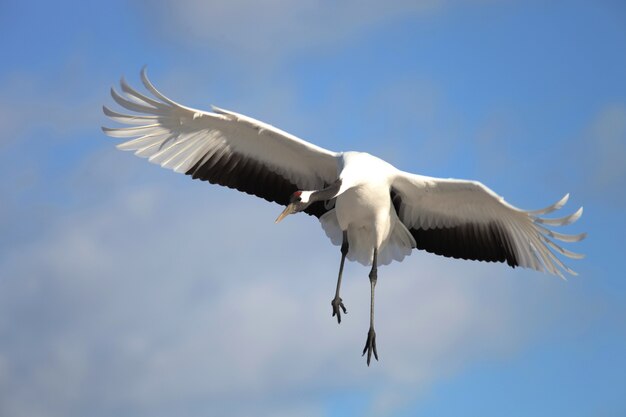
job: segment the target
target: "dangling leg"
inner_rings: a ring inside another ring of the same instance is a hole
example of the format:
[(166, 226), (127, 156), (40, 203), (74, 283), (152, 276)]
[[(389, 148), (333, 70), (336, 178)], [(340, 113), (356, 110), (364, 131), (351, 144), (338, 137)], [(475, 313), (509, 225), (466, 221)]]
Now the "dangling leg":
[(376, 345), (376, 335), (374, 329), (374, 309), (375, 287), (377, 280), (377, 250), (375, 247), (373, 254), (372, 268), (370, 272), (369, 276), (371, 287), (371, 294), (370, 317), (370, 325), (369, 329), (366, 343), (363, 352), (362, 357), (367, 351), (367, 365), (370, 365), (371, 356), (373, 351), (375, 359), (378, 360)]
[(347, 311), (339, 295), (342, 277), (345, 259), (349, 249), (348, 244), (348, 240), (347, 233), (345, 230), (343, 233), (343, 239), (341, 249), (341, 253), (342, 255), (340, 265), (339, 273), (337, 283), (335, 296), (331, 303), (333, 310), (332, 316), (337, 316), (338, 323), (341, 323), (341, 312), (340, 307), (346, 315)]

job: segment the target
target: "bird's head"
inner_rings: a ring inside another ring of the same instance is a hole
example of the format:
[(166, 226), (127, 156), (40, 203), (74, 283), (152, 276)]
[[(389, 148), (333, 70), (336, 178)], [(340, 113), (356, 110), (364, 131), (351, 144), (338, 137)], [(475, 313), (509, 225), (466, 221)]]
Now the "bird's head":
[(311, 203), (311, 198), (312, 192), (308, 191), (295, 191), (290, 197), (290, 202), (284, 210), (278, 217), (274, 223), (277, 223), (284, 219), (287, 215), (300, 212), (306, 209)]

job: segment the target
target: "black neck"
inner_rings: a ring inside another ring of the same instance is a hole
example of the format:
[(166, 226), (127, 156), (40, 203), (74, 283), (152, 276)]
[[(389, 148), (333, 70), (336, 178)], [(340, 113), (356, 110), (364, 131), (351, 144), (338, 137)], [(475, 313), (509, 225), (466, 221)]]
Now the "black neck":
[(311, 202), (322, 201), (326, 201), (336, 197), (339, 193), (340, 188), (342, 183), (341, 179), (338, 179), (337, 181), (325, 188), (321, 190), (315, 191), (311, 194), (310, 200)]

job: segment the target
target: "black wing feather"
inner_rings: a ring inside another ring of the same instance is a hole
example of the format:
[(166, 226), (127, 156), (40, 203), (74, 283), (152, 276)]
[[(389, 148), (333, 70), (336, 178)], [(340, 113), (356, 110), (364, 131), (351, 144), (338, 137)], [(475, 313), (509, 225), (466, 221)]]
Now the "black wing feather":
[[(279, 174), (273, 171), (263, 164), (251, 158), (247, 158), (231, 150), (224, 148), (213, 153), (211, 157), (206, 160), (202, 158), (185, 173), (193, 178), (224, 186), (257, 196), (271, 202), (275, 202), (281, 205), (287, 205), (292, 194), (299, 190), (297, 186)], [(318, 218), (328, 211), (325, 207), (323, 202), (315, 202), (303, 211)]]
[[(491, 262), (505, 262), (512, 267), (517, 267), (519, 263), (512, 246), (510, 237), (506, 231), (495, 222), (491, 222), (487, 224), (475, 224), (469, 223), (451, 227), (440, 227), (427, 229), (407, 227), (414, 238), (416, 243), (416, 248), (435, 254), (453, 258)], [(400, 194), (392, 190), (391, 197), (397, 214), (399, 213), (402, 202)]]

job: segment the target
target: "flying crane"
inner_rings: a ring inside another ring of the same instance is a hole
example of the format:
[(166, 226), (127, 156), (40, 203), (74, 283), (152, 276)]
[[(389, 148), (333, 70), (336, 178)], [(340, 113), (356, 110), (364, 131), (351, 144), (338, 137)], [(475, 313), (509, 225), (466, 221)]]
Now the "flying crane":
[(572, 214), (561, 218), (547, 218), (543, 216), (562, 208), (570, 194), (546, 208), (532, 211), (521, 210), (511, 205), (480, 182), (429, 177), (401, 171), (381, 159), (363, 152), (333, 152), (310, 143), (270, 125), (243, 115), (216, 107), (209, 111), (198, 110), (176, 103), (158, 91), (149, 80), (144, 67), (140, 78), (151, 96), (138, 92), (121, 79), (121, 94), (112, 88), (111, 94), (115, 102), (132, 113), (120, 113), (103, 106), (106, 117), (131, 127), (102, 128), (107, 135), (118, 138), (133, 138), (116, 146), (161, 166), (197, 179), (239, 190), (285, 206), (275, 223), (294, 213), (303, 212), (316, 217), (333, 244), (340, 246), (341, 257), (335, 295), (331, 302), (332, 314), (341, 324), (341, 313), (348, 313), (339, 294), (345, 258), (371, 267), (369, 277), (371, 289), (370, 324), (363, 353), (369, 366), (372, 354), (378, 360), (374, 322), (374, 298), (378, 266), (401, 260), (416, 248), (447, 257), (492, 262), (506, 262), (509, 266), (530, 268), (563, 277), (563, 273), (576, 274), (557, 257), (555, 253), (577, 260), (584, 256), (556, 245), (555, 241), (576, 242), (585, 238), (585, 233), (574, 235), (559, 233), (545, 226), (565, 226), (578, 220), (583, 211), (582, 207)]

